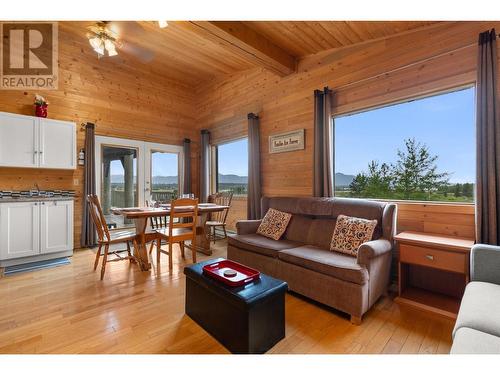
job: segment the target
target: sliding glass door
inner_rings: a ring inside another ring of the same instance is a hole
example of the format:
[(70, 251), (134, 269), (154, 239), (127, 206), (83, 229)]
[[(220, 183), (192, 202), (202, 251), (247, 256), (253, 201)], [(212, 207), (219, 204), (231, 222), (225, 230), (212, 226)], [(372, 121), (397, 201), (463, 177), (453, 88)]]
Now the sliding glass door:
[(161, 203), (168, 202), (177, 197), (181, 189), (183, 156), (182, 147), (177, 146), (98, 136), (96, 140), (96, 189), (109, 226), (118, 228), (131, 226), (132, 223), (124, 221), (122, 217), (113, 215), (110, 209), (114, 207), (130, 207), (145, 206), (147, 202), (157, 202)]

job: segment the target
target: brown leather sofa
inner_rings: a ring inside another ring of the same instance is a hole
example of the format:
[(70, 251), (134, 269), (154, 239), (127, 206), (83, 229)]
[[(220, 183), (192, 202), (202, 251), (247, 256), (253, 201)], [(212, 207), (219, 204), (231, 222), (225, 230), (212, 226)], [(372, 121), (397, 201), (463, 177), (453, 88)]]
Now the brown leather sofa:
[[(278, 242), (255, 233), (262, 220), (245, 220), (236, 222), (237, 234), (230, 235), (228, 242), (228, 258), (257, 269), (262, 272), (286, 281), (291, 290), (351, 315), (351, 323), (360, 324), (362, 317), (387, 289), (389, 283), (396, 215), (396, 204), (358, 199), (338, 198), (319, 198), (263, 197), (261, 202), (263, 216), (270, 207), (293, 214), (292, 218), (284, 235)], [(370, 219), (376, 219), (378, 223), (372, 240), (360, 246), (357, 258), (328, 250), (338, 214)]]

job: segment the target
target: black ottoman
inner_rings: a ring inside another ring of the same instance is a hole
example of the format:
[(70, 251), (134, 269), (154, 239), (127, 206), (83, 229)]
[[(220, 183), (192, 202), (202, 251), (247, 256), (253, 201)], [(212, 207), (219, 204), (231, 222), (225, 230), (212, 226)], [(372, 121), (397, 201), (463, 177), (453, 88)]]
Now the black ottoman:
[(223, 257), (203, 262), (184, 268), (184, 273), (186, 277), (186, 293), (185, 310), (188, 315), (230, 351), (234, 353), (264, 353), (285, 337), (285, 293), (287, 289), (287, 283), (263, 274), (260, 275), (260, 279), (241, 287), (229, 287), (221, 282), (204, 275), (202, 269), (204, 265), (223, 260)]

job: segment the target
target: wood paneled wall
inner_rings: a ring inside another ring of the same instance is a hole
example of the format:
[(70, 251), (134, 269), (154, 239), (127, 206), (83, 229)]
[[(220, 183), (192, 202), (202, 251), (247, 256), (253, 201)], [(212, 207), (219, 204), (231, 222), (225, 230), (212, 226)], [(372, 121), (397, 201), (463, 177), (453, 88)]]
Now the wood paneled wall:
[[(62, 21), (59, 25), (59, 89), (55, 91), (39, 91), (50, 103), (48, 109), (50, 118), (72, 121), (78, 125), (83, 122), (94, 122), (96, 126), (96, 134), (170, 144), (181, 145), (183, 138), (192, 138), (192, 182), (194, 191), (198, 190), (198, 133), (195, 129), (194, 106), (194, 98), (191, 88), (181, 83), (169, 80), (157, 74), (145, 65), (123, 63), (121, 59), (98, 59), (90, 47), (84, 35), (74, 34)], [(29, 189), (37, 182), (42, 189), (74, 189), (78, 193), (75, 205), (75, 246), (79, 248), (82, 209), (83, 205), (83, 167), (79, 167), (74, 171), (41, 170), (32, 169), (0, 168), (0, 189)], [(36, 91), (8, 91), (0, 90), (0, 111), (33, 115), (33, 98)], [(85, 132), (78, 130), (77, 143), (79, 149), (83, 147)]]
[[(273, 196), (308, 196), (312, 195), (313, 133), (313, 91), (328, 86), (335, 91), (335, 113), (339, 114), (368, 108), (395, 101), (427, 94), (474, 82), (476, 73), (477, 47), (478, 34), (492, 27), (500, 28), (500, 22), (447, 22), (395, 37), (356, 45), (309, 56), (299, 62), (297, 73), (280, 79), (271, 73), (257, 69), (214, 80), (198, 87), (198, 127), (211, 129), (213, 142), (246, 135), (244, 116), (249, 112), (259, 113), (261, 121), (261, 164), (263, 194)], [(465, 205), (443, 210), (442, 205), (418, 204), (399, 204), (400, 229), (454, 234), (472, 238), (474, 233), (474, 207)], [(305, 149), (291, 153), (268, 154), (268, 137), (274, 133), (305, 128)]]

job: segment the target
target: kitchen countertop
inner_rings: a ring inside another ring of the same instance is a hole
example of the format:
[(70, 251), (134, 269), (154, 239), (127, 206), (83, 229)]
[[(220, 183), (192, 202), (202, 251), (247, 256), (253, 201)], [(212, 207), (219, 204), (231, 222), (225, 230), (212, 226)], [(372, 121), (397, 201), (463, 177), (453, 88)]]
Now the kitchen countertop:
[(32, 202), (43, 201), (57, 201), (70, 200), (74, 200), (76, 196), (54, 196), (52, 197), (18, 197), (20, 198), (4, 197), (0, 198), (0, 203), (13, 202), (29, 202), (34, 201)]

